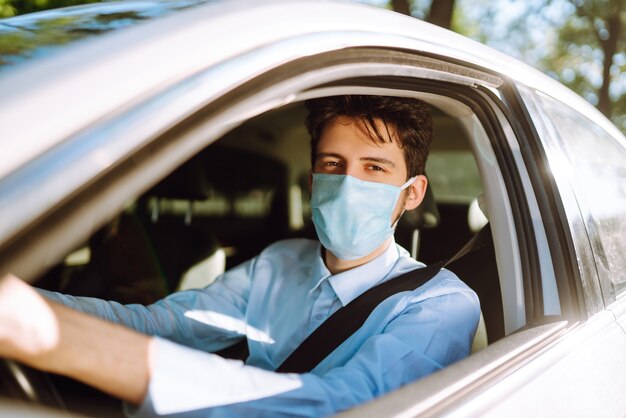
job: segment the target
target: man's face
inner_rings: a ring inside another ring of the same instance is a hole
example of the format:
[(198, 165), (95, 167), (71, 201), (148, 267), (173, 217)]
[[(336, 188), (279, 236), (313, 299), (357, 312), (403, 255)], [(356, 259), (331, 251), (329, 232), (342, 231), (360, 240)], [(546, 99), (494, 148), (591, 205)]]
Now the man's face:
[[(391, 134), (391, 141), (383, 143), (372, 141), (364, 125), (357, 119), (346, 117), (338, 117), (332, 122), (326, 125), (318, 143), (313, 173), (350, 175), (361, 180), (384, 183), (396, 186), (402, 186), (407, 180), (407, 168), (403, 153), (394, 131), (390, 126), (389, 132), (380, 119), (374, 119), (379, 131), (387, 140)], [(398, 218), (402, 211), (413, 209), (420, 203), (426, 186), (424, 177), (419, 175), (418, 184), (411, 185), (401, 196), (395, 208), (392, 221)]]
[[(399, 186), (407, 180), (407, 170), (402, 150), (395, 139), (386, 143), (373, 142), (363, 124), (356, 119), (345, 117), (338, 117), (324, 128), (317, 147), (315, 163), (313, 171), (317, 173), (349, 175), (365, 181), (379, 182)], [(380, 120), (375, 120), (382, 135), (387, 140), (390, 132), (395, 138), (395, 132), (390, 130), (389, 134)]]

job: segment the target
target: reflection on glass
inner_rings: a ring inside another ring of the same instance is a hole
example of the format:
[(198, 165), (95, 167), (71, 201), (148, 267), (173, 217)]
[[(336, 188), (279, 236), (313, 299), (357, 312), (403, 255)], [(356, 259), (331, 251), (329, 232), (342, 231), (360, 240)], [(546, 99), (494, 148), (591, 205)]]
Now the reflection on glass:
[(140, 2), (102, 3), (30, 14), (7, 19), (0, 19), (0, 72), (4, 71), (24, 62), (42, 58), (60, 51), (62, 47), (84, 39), (134, 25), (146, 20), (167, 15), (179, 10), (207, 2), (196, 0), (186, 0), (171, 2)]
[(556, 175), (568, 177), (586, 221), (587, 228), (599, 273), (607, 272), (613, 284), (616, 295), (626, 290), (626, 242), (623, 237), (626, 233), (626, 147), (623, 138), (614, 138), (600, 127), (571, 109), (547, 97), (540, 98), (552, 124), (559, 137), (557, 146), (565, 152), (559, 158), (567, 159), (566, 163), (551, 158), (550, 163)]

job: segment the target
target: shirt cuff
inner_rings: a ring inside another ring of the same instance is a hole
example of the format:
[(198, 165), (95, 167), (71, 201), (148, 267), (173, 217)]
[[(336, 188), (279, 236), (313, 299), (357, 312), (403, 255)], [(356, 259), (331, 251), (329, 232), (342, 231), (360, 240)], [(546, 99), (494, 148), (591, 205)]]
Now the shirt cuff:
[(147, 392), (142, 404), (137, 407), (126, 405), (126, 414), (132, 417), (157, 416), (192, 411), (254, 400), (263, 398), (294, 390), (302, 386), (302, 379), (296, 374), (282, 374), (264, 370), (251, 366), (247, 366), (241, 361), (225, 359), (217, 355), (185, 347), (154, 336), (151, 341), (149, 363), (151, 376)]

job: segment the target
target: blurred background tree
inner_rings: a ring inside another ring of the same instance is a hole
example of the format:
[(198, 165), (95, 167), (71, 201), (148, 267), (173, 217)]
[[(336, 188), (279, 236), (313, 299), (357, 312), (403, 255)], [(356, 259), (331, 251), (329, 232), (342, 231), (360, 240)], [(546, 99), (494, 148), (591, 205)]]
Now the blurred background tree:
[(557, 30), (557, 38), (550, 51), (541, 62), (541, 67), (564, 84), (580, 94), (597, 107), (602, 113), (611, 118), (622, 131), (626, 132), (626, 98), (624, 94), (626, 88), (626, 0), (596, 0), (592, 1), (568, 0), (572, 13)]
[(365, 0), (361, 2), (388, 8), (442, 26), (489, 45), (521, 60), (543, 71), (575, 91), (595, 106), (626, 134), (626, 16), (626, 0), (395, 0), (387, 1)]
[(0, 18), (12, 16), (16, 14), (16, 11), (12, 4), (12, 0), (0, 0)]
[(425, 4), (420, 4), (420, 3), (407, 0), (392, 0), (391, 3), (392, 9), (397, 12), (411, 16), (415, 13), (417, 17), (447, 29), (451, 29), (452, 23), (453, 13), (455, 9), (455, 0), (440, 0), (432, 1), (427, 7), (425, 12)]

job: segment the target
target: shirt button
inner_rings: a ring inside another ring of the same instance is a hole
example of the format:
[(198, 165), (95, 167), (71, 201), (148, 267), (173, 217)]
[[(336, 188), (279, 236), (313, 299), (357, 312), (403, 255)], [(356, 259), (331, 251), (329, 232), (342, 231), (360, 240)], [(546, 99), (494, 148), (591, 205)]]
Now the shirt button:
[(324, 318), (323, 314), (316, 314), (315, 317), (316, 321), (317, 319), (318, 321), (323, 319)]

